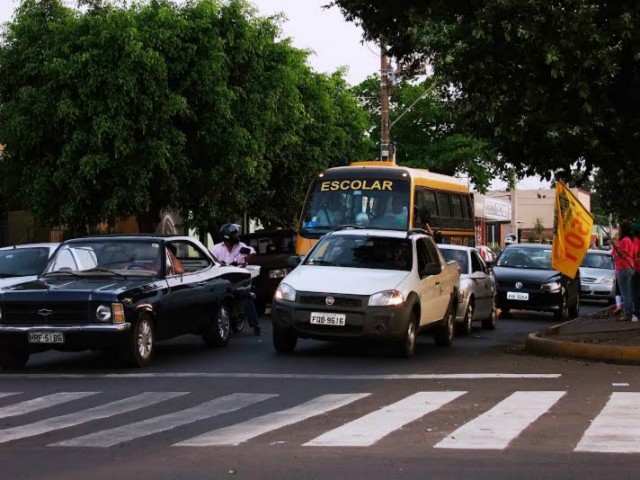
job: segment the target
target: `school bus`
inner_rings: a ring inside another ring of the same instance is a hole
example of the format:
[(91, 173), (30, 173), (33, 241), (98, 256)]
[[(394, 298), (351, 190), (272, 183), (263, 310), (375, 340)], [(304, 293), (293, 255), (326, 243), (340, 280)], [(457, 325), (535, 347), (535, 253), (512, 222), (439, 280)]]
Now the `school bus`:
[(426, 228), (428, 224), (434, 232), (440, 232), (442, 243), (475, 246), (475, 224), (472, 204), (467, 184), (459, 179), (425, 170), (399, 166), (392, 162), (371, 161), (353, 163), (347, 166), (331, 168), (319, 174), (309, 187), (298, 226), (296, 248), (297, 255), (305, 255), (321, 236), (343, 225), (355, 225), (371, 228), (402, 230), (413, 228)]

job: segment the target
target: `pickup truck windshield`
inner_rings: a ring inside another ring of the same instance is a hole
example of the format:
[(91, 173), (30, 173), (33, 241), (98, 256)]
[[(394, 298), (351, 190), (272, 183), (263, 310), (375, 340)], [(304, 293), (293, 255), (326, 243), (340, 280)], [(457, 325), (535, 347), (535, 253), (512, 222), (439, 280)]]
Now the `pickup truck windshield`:
[(410, 240), (402, 238), (394, 238), (350, 235), (330, 235), (323, 238), (312, 252), (306, 258), (304, 262), (307, 265), (348, 267), (353, 268), (359, 268), (410, 271), (412, 266), (412, 246)]

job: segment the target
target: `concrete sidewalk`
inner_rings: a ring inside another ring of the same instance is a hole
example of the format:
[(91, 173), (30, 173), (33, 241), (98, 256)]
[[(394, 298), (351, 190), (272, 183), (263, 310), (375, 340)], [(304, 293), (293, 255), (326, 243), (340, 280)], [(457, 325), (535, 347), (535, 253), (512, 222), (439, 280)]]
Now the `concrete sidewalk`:
[(640, 322), (633, 323), (621, 321), (613, 312), (613, 306), (601, 311), (560, 324), (551, 327), (542, 332), (536, 332), (528, 335), (526, 342), (526, 350), (532, 353), (562, 357), (586, 359), (615, 363), (640, 365)]

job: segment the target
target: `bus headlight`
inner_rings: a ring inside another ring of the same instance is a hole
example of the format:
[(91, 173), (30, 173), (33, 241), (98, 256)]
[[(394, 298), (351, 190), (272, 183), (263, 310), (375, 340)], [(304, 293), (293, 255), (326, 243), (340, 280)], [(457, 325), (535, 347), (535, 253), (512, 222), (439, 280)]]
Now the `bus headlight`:
[(296, 293), (295, 289), (288, 285), (284, 283), (280, 283), (273, 297), (278, 300), (291, 301), (291, 302), (295, 301)]
[(394, 306), (403, 304), (405, 300), (401, 292), (397, 290), (388, 290), (379, 292), (370, 296), (368, 304), (370, 306)]

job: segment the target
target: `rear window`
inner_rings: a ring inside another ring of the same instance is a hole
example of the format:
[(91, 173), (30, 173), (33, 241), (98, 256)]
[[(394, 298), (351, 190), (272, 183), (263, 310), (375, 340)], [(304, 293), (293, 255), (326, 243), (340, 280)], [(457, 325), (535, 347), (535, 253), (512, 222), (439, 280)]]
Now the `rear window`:
[(466, 251), (462, 250), (458, 250), (442, 248), (440, 249), (442, 254), (447, 261), (456, 261), (460, 267), (462, 273), (468, 273), (468, 256)]

